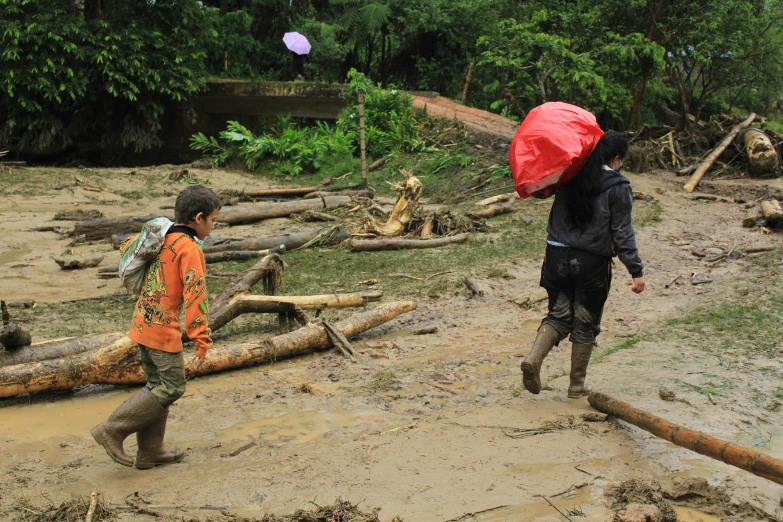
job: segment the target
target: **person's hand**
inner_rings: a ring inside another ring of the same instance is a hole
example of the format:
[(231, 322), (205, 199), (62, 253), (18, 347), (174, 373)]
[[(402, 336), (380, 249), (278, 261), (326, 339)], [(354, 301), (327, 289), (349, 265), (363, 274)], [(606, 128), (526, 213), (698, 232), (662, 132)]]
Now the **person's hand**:
[(205, 360), (205, 357), (202, 357), (194, 356), (193, 371), (193, 376), (197, 375), (200, 368), (203, 364)]
[(643, 292), (645, 288), (645, 281), (643, 277), (639, 277), (637, 278), (633, 278), (633, 282), (632, 291), (637, 294), (639, 294)]

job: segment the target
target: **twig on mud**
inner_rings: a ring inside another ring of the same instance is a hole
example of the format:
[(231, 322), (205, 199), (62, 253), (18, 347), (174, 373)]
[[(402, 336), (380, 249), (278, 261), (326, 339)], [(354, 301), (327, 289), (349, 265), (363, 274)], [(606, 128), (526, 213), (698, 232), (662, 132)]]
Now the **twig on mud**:
[(537, 495), (544, 498), (549, 497), (553, 498), (558, 497), (567, 493), (587, 487), (593, 484), (590, 482), (586, 482), (576, 485), (572, 485), (568, 488), (555, 494), (547, 495), (548, 496), (542, 495)]
[(444, 522), (460, 522), (464, 521), (469, 520), (476, 515), (483, 514), (502, 509), (509, 507), (509, 505), (501, 505), (479, 511), (467, 513), (457, 517), (457, 518), (450, 519)]
[(665, 285), (665, 288), (668, 289), (676, 282), (681, 278), (681, 274), (677, 274), (674, 278)]
[(257, 442), (251, 441), (228, 453), (221, 454), (221, 457), (232, 457), (236, 456), (245, 451), (257, 445)]
[(391, 274), (387, 274), (387, 277), (404, 278), (420, 281), (424, 281), (426, 279), (422, 277), (417, 277), (409, 274), (403, 273), (393, 273)]
[(542, 495), (539, 496), (542, 498), (552, 507), (563, 517), (570, 522), (574, 521), (570, 518), (551, 503), (548, 498)]
[(460, 395), (461, 393), (460, 391), (454, 390), (442, 385), (436, 383), (431, 381), (427, 381), (426, 385), (427, 384), (433, 387), (452, 394), (456, 395)]
[(380, 433), (380, 435), (383, 435), (392, 433), (400, 431), (407, 431), (407, 430), (415, 428), (419, 424), (417, 423), (412, 423), (412, 424), (391, 429)]
[(456, 272), (455, 268), (450, 270), (448, 270), (429, 275), (423, 279), (428, 280), (437, 276), (448, 274)]

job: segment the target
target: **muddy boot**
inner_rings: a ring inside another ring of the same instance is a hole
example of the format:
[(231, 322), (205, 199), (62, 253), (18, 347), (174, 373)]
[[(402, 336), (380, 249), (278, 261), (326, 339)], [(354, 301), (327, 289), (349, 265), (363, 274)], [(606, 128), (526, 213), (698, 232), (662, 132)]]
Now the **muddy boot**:
[(155, 415), (150, 414), (149, 405), (153, 403), (160, 407), (157, 400), (146, 388), (132, 396), (117, 408), (106, 421), (98, 425), (91, 430), (91, 434), (97, 443), (104, 447), (109, 456), (116, 462), (129, 467), (133, 467), (133, 459), (124, 453), (123, 442), (129, 435), (142, 429), (155, 419)]
[(586, 373), (593, 348), (592, 344), (573, 343), (572, 348), (571, 362), (570, 383), (568, 390), (568, 398), (580, 398), (588, 395), (591, 391), (591, 387), (585, 384)]
[(550, 351), (560, 341), (560, 335), (555, 328), (547, 324), (542, 324), (539, 329), (533, 347), (521, 366), (523, 374), (523, 384), (530, 393), (539, 394), (541, 389), (540, 370), (543, 361)]
[(179, 450), (167, 451), (163, 448), (163, 438), (164, 440), (168, 414), (168, 408), (161, 408), (164, 412), (151, 424), (142, 430), (137, 432), (138, 452), (135, 461), (135, 467), (139, 469), (150, 469), (158, 465), (180, 462), (185, 457), (185, 452)]

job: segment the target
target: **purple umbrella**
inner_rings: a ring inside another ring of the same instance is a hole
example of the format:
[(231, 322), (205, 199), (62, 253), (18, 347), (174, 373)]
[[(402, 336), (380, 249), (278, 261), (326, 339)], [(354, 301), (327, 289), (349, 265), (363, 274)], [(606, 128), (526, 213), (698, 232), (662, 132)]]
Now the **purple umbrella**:
[(305, 36), (297, 32), (288, 32), (284, 34), (283, 40), (289, 50), (297, 54), (302, 55), (309, 54), (311, 49), (311, 45)]

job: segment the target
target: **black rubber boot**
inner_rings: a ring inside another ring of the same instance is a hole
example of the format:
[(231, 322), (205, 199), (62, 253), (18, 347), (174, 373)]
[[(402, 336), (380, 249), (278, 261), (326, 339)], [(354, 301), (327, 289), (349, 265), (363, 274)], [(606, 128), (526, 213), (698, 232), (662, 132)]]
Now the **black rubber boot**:
[(160, 415), (150, 414), (150, 409), (154, 406), (161, 408), (158, 400), (145, 388), (132, 396), (115, 410), (107, 420), (92, 429), (91, 433), (96, 442), (101, 445), (115, 462), (132, 468), (134, 460), (124, 453), (123, 442), (128, 436), (146, 427)]
[(560, 340), (560, 335), (556, 329), (547, 324), (542, 324), (539, 328), (537, 336), (531, 351), (521, 365), (523, 376), (523, 384), (528, 391), (533, 394), (539, 394), (541, 389), (540, 370), (543, 361), (550, 351)]
[(591, 386), (585, 385), (586, 373), (593, 348), (592, 344), (573, 343), (572, 348), (571, 363), (570, 384), (568, 390), (568, 398), (581, 398), (589, 395), (591, 391)]
[(138, 451), (134, 466), (139, 469), (150, 469), (156, 466), (166, 464), (180, 462), (184, 457), (186, 452), (178, 450), (166, 451), (163, 447), (163, 442), (165, 435), (168, 413), (168, 408), (162, 408), (165, 412), (148, 426), (136, 433), (138, 447)]

